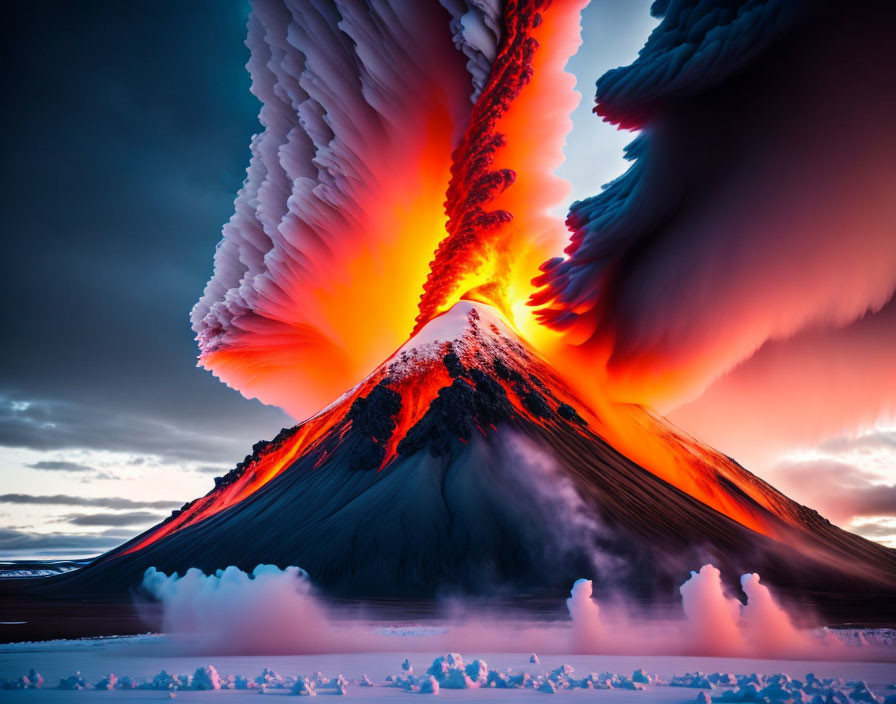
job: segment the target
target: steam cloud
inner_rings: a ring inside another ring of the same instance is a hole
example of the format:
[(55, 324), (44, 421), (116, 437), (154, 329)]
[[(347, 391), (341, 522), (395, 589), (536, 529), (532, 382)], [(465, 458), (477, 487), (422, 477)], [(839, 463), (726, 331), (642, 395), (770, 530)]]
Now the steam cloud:
[(571, 591), (571, 595), (566, 602), (568, 611), (572, 620), (572, 644), (576, 651), (587, 652), (599, 647), (603, 635), (600, 622), (598, 604), (592, 599), (593, 585), (591, 580), (580, 579), (575, 582)]
[[(592, 585), (589, 580), (578, 580), (573, 587), (567, 606), (572, 620), (572, 643), (577, 652), (613, 652), (620, 648), (654, 647), (670, 648), (672, 652), (707, 655), (763, 657), (781, 657), (785, 656), (816, 657), (839, 644), (814, 639), (794, 626), (789, 615), (760, 581), (759, 574), (744, 574), (739, 581), (747, 598), (746, 605), (725, 594), (720, 571), (708, 563), (692, 575), (680, 588), (685, 621), (671, 631), (667, 622), (648, 622), (629, 619), (621, 624), (618, 617), (608, 619), (608, 625), (602, 622), (597, 604), (591, 599)], [(628, 641), (613, 635), (621, 631), (633, 635)]]
[(738, 626), (741, 604), (737, 599), (727, 597), (723, 591), (720, 571), (711, 565), (705, 565), (697, 572), (692, 572), (690, 579), (681, 586), (682, 603), (687, 622), (689, 637), (696, 648), (705, 648), (710, 652), (722, 652), (730, 648), (738, 649), (743, 645)]
[[(652, 10), (663, 18), (632, 65), (607, 72), (598, 82), (596, 111), (608, 121), (642, 132), (628, 148), (632, 168), (598, 195), (573, 205), (568, 222), (573, 232), (567, 258), (545, 263), (537, 302), (550, 304), (542, 315), (550, 325), (568, 332), (568, 341), (590, 351), (592, 370), (606, 362), (608, 382), (617, 398), (668, 408), (710, 389), (682, 412), (677, 421), (729, 451), (734, 427), (743, 423), (776, 434), (820, 435), (869, 420), (896, 401), (896, 381), (886, 349), (892, 348), (896, 253), (892, 224), (896, 219), (896, 144), (891, 127), (896, 119), (896, 80), (888, 67), (896, 64), (896, 45), (890, 40), (896, 9), (889, 1), (867, 0), (849, 4), (828, 1), (752, 0), (742, 3), (656, 2)], [(800, 430), (786, 418), (810, 419)], [(753, 385), (762, 372), (776, 381)], [(818, 403), (823, 388), (835, 403)]]
[(280, 568), (261, 564), (250, 575), (232, 566), (208, 576), (193, 568), (182, 577), (169, 576), (150, 567), (144, 576), (143, 589), (164, 605), (164, 628), (178, 648), (205, 653), (309, 653), (411, 650), (422, 652), (467, 649), (515, 652), (633, 654), (674, 654), (767, 657), (826, 658), (836, 649), (836, 658), (867, 657), (867, 653), (853, 652), (838, 640), (797, 630), (788, 614), (754, 573), (740, 578), (747, 605), (725, 594), (719, 570), (706, 564), (680, 587), (685, 621), (676, 613), (636, 617), (617, 604), (601, 610), (593, 598), (591, 580), (577, 580), (566, 603), (571, 619), (570, 627), (531, 624), (515, 614), (478, 613), (473, 607), (451, 618), (444, 627), (396, 642), (396, 636), (377, 632), (369, 622), (335, 617), (314, 597), (306, 574), (297, 567)]
[(268, 652), (320, 652), (331, 640), (326, 613), (310, 593), (311, 588), (305, 572), (296, 567), (288, 567), (282, 570), (273, 565), (258, 565), (250, 575), (232, 566), (208, 576), (194, 568), (187, 571), (183, 577), (173, 574), (169, 576), (150, 567), (144, 575), (143, 588), (164, 605), (163, 629), (199, 651)]

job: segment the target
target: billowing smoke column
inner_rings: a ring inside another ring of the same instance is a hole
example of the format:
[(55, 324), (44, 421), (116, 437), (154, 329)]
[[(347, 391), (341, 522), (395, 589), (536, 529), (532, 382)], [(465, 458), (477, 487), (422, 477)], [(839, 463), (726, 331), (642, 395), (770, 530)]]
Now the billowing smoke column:
[(303, 417), (334, 400), (403, 343), (413, 325), (420, 288), (435, 246), (444, 236), (446, 219), (443, 208), (453, 149), (468, 122), (472, 101), (487, 77), (500, 35), (500, 3), (495, 0), (447, 0), (443, 3), (391, 0), (290, 3), (279, 0), (256, 0), (250, 17), (248, 39), (253, 93), (263, 102), (259, 118), (264, 130), (254, 138), (247, 177), (215, 255), (215, 273), (192, 314), (202, 365), (243, 393)]
[(574, 204), (567, 221), (573, 232), (567, 258), (548, 261), (538, 282), (546, 287), (532, 301), (549, 306), (539, 314), (550, 325), (565, 332), (588, 375), (608, 374), (600, 383), (618, 398), (667, 408), (714, 386), (683, 411), (679, 421), (731, 453), (737, 425), (750, 424), (753, 431), (739, 436), (768, 438), (786, 432), (812, 435), (843, 429), (844, 424), (867, 421), (896, 401), (892, 356), (894, 336), (893, 295), (896, 284), (896, 138), (892, 129), (896, 116), (896, 44), (892, 40), (896, 6), (886, 1), (753, 0), (728, 2), (655, 1), (652, 12), (663, 18), (632, 65), (607, 72), (598, 82), (596, 113), (623, 128), (642, 130), (627, 151), (633, 166), (598, 195)]

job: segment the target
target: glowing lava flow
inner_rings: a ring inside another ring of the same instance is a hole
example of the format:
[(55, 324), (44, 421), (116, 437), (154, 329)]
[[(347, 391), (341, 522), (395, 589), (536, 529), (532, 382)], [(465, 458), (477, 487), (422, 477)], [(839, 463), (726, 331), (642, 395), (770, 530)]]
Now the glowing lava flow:
[(308, 451), (343, 419), (346, 411), (341, 403), (339, 408), (319, 415), (296, 427), (294, 432), (280, 444), (273, 443), (255, 460), (249, 463), (232, 483), (218, 487), (208, 494), (187, 505), (177, 514), (151, 531), (120, 554), (126, 554), (137, 551), (168, 535), (219, 513), (233, 506), (260, 489), (288, 468), (297, 457)]

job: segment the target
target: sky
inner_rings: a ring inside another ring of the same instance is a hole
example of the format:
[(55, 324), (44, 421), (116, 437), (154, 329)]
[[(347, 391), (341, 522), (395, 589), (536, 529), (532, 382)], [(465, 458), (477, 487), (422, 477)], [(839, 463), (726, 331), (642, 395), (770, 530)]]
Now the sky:
[[(187, 316), (212, 272), (212, 256), (248, 164), (250, 136), (259, 129), (257, 101), (250, 93), (244, 42), (248, 3), (229, 0), (93, 2), (24, 2), (5, 8), (5, 133), (11, 136), (3, 163), (5, 298), (0, 378), (0, 558), (86, 556), (113, 547), (212, 487), (212, 480), (242, 459), (257, 440), (270, 438), (293, 421), (281, 411), (244, 398), (196, 366), (197, 350)], [(749, 467), (798, 500), (816, 507), (837, 523), (896, 546), (896, 426), (883, 420), (856, 435), (830, 437), (818, 445), (787, 447)], [(583, 16), (583, 47), (568, 65), (583, 95), (559, 174), (573, 183), (570, 201), (591, 195), (625, 169), (621, 150), (634, 137), (599, 121), (591, 112), (594, 81), (606, 70), (632, 61), (655, 23), (646, 0), (593, 0)]]

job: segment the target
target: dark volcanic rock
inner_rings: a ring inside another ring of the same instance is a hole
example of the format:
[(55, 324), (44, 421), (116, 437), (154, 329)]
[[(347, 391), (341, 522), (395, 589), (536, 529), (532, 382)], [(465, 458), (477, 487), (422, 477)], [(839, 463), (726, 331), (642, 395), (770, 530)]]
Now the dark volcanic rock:
[(401, 395), (388, 387), (389, 379), (385, 379), (377, 384), (367, 396), (358, 398), (354, 401), (347, 415), (347, 420), (351, 421), (351, 426), (344, 439), (349, 457), (349, 467), (354, 470), (366, 470), (378, 468), (385, 458), (386, 446), (396, 427), (395, 417), (401, 409)]
[(547, 402), (543, 395), (533, 389), (521, 396), (521, 401), (527, 410), (537, 417), (544, 418), (552, 417), (554, 413)]
[(503, 360), (496, 356), (493, 361), (493, 366), (496, 374), (499, 378), (519, 384), (525, 384), (525, 379), (521, 373), (508, 367)]
[(565, 420), (574, 423), (584, 425), (586, 422), (573, 407), (565, 403), (561, 403), (557, 409), (557, 414)]
[(466, 370), (457, 354), (453, 351), (446, 354), (443, 358), (443, 362), (449, 373), (453, 377), (463, 376), (466, 372)]

